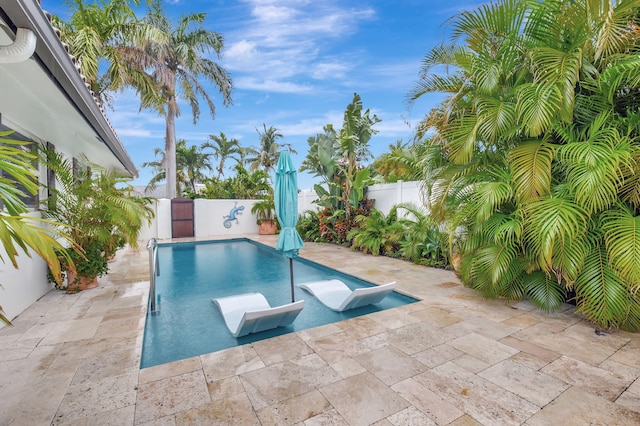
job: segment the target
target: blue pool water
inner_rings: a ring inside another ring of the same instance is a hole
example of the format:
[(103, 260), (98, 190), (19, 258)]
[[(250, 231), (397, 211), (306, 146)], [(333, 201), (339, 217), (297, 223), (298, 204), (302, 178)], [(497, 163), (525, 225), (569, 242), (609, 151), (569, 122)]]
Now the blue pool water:
[[(147, 313), (141, 364), (144, 368), (191, 357), (288, 333), (335, 322), (378, 311), (415, 302), (416, 299), (393, 292), (378, 304), (339, 313), (331, 311), (302, 289), (295, 287), (295, 300), (305, 300), (305, 307), (292, 325), (237, 338), (231, 335), (225, 325), (223, 318), (212, 301), (213, 298), (250, 292), (261, 292), (273, 307), (291, 302), (288, 259), (272, 248), (245, 239), (221, 241), (159, 245), (158, 250), (160, 274), (157, 278), (156, 287), (158, 313)], [(336, 278), (343, 281), (352, 288), (371, 286), (367, 282), (306, 260), (298, 258), (294, 260), (294, 275), (296, 283)]]

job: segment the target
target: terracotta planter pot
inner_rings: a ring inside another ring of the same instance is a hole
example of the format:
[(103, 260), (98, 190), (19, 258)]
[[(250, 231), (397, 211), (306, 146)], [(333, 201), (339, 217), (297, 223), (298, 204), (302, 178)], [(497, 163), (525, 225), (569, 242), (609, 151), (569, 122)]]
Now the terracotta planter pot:
[(93, 278), (85, 277), (78, 277), (78, 282), (73, 282), (77, 279), (75, 273), (71, 271), (67, 271), (67, 293), (72, 293), (93, 288), (97, 287), (99, 284), (97, 276)]
[(461, 263), (461, 255), (458, 253), (454, 253), (451, 260), (452, 265), (456, 274), (459, 275)]
[(264, 221), (259, 224), (259, 234), (262, 235), (271, 235), (275, 234), (277, 227), (276, 222), (275, 222)]

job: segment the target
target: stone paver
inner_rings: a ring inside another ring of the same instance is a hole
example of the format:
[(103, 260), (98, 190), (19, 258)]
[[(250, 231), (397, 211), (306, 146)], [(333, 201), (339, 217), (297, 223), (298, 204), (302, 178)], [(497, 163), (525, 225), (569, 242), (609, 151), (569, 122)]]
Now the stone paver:
[(640, 413), (628, 410), (613, 403), (576, 387), (572, 387), (530, 419), (525, 425), (530, 426), (547, 426), (551, 424), (566, 425), (596, 425), (619, 426), (630, 426), (640, 424)]
[(547, 405), (569, 387), (566, 383), (533, 369), (529, 368), (522, 364), (511, 360), (506, 360), (482, 371), (479, 375), (496, 384), (532, 402), (540, 407)]
[[(421, 302), (217, 352), (139, 370), (148, 292), (148, 252), (122, 249), (98, 288), (72, 295), (54, 289), (13, 320), (15, 327), (0, 328), (0, 425), (144, 426), (162, 426), (219, 424), (319, 426), (394, 425), (443, 425), (458, 426), (582, 424), (640, 425), (640, 335), (621, 331), (603, 332), (574, 313), (574, 308), (567, 304), (560, 313), (545, 316), (526, 300), (512, 304), (484, 300), (474, 291), (461, 285), (453, 273), (382, 257), (376, 258), (333, 245), (307, 243), (300, 256), (376, 283), (397, 281), (399, 290), (423, 300)], [(263, 243), (275, 246), (275, 236), (250, 236)]]
[(373, 375), (367, 372), (340, 381), (319, 389), (323, 394), (349, 424), (354, 426), (369, 425), (406, 408), (410, 405), (408, 401), (388, 387)]
[[(211, 401), (208, 390), (205, 378), (202, 371), (195, 371), (189, 373), (139, 385), (138, 389), (135, 416), (136, 420), (136, 424), (150, 421), (183, 411), (193, 409)], [(190, 397), (185, 398), (186, 394)]]
[(292, 361), (287, 361), (241, 374), (240, 377), (244, 388), (252, 402), (253, 407), (258, 410), (317, 389), (327, 384), (339, 381), (343, 378), (316, 354), (311, 354)]
[(622, 374), (606, 370), (566, 357), (562, 357), (542, 369), (542, 372), (601, 397), (614, 402), (626, 388), (632, 383), (633, 379), (626, 377)]

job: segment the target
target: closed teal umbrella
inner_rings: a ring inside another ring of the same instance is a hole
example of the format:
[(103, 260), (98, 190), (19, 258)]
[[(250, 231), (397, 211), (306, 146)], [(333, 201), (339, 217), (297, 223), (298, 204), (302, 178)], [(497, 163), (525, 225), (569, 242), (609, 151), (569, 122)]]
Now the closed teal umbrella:
[(282, 251), (283, 255), (289, 258), (291, 289), (291, 294), (292, 302), (295, 302), (294, 291), (293, 258), (298, 256), (299, 249), (305, 245), (296, 229), (298, 214), (298, 199), (297, 176), (296, 170), (292, 162), (289, 152), (285, 151), (280, 153), (275, 176), (275, 191), (274, 198), (276, 214), (281, 227), (281, 231), (277, 242), (276, 249)]

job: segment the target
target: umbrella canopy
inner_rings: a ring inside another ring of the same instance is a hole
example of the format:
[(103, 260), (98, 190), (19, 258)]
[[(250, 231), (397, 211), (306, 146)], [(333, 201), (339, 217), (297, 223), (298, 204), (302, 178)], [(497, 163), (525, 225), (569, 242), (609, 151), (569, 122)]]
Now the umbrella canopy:
[(296, 229), (298, 214), (298, 199), (297, 176), (296, 170), (291, 159), (289, 152), (283, 150), (280, 154), (278, 163), (276, 169), (274, 199), (276, 214), (281, 227), (281, 231), (277, 242), (276, 249), (282, 251), (283, 255), (289, 258), (290, 266), (291, 287), (292, 301), (294, 303), (294, 290), (293, 267), (292, 259), (298, 255), (299, 249), (305, 245)]

